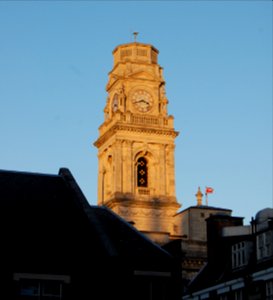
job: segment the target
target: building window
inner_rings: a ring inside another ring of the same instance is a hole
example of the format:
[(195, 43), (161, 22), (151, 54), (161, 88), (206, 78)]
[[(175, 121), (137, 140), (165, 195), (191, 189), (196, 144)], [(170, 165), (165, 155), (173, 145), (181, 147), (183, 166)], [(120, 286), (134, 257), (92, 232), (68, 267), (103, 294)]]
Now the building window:
[(58, 275), (28, 274), (14, 274), (14, 279), (16, 283), (16, 299), (33, 300), (58, 300), (65, 299), (64, 294), (64, 290), (65, 284), (70, 283), (70, 278), (67, 276)]
[(268, 231), (263, 233), (262, 233), (257, 236), (257, 256), (258, 260), (261, 259), (265, 258), (270, 257), (273, 255), (273, 233), (272, 231)]
[(247, 264), (246, 253), (246, 242), (239, 242), (239, 243), (232, 245), (232, 268), (237, 268), (243, 266)]
[(266, 284), (266, 299), (270, 300), (269, 299), (273, 300), (271, 299), (273, 299), (273, 280), (269, 280), (271, 281), (267, 281)]
[(122, 50), (121, 53), (121, 58), (125, 57), (126, 56), (131, 56), (132, 54), (132, 50), (130, 49), (126, 50)]
[(228, 300), (228, 294), (222, 294), (219, 296), (219, 300)]
[(50, 281), (38, 280), (22, 279), (24, 280), (20, 280), (19, 291), (18, 296), (20, 296), (19, 299), (62, 299), (63, 297), (62, 298), (63, 283), (59, 281)]
[(237, 300), (243, 300), (243, 290), (241, 289), (234, 291), (234, 297), (232, 297), (232, 299)]
[(140, 270), (134, 270), (134, 280), (133, 284), (134, 294), (130, 299), (153, 300), (165, 300), (169, 299), (168, 289), (170, 288), (169, 284), (169, 280), (171, 276), (171, 272), (164, 272)]
[(147, 161), (144, 157), (140, 157), (137, 161), (137, 187), (148, 187), (148, 174)]

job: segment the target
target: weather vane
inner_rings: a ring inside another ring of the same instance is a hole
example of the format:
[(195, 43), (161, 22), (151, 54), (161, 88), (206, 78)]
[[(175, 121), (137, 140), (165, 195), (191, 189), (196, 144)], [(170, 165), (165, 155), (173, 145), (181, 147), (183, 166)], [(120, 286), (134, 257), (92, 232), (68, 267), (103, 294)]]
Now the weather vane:
[(139, 33), (137, 32), (133, 32), (134, 38), (134, 42), (136, 42), (137, 36)]

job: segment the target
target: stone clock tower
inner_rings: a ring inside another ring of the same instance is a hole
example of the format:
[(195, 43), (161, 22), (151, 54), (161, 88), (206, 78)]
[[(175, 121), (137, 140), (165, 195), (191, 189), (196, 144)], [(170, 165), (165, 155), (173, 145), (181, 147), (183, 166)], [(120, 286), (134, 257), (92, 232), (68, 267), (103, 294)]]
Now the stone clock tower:
[(175, 140), (178, 134), (174, 129), (174, 118), (167, 113), (168, 103), (165, 91), (165, 84), (162, 67), (158, 63), (158, 50), (151, 45), (137, 42), (117, 46), (113, 51), (114, 62), (113, 68), (109, 73), (109, 78), (106, 88), (108, 95), (104, 111), (104, 122), (99, 128), (99, 136), (94, 144), (98, 149), (98, 205), (107, 206), (157, 243), (162, 244), (168, 242), (173, 230), (173, 217), (180, 206), (177, 201), (175, 191), (175, 164), (174, 160)]

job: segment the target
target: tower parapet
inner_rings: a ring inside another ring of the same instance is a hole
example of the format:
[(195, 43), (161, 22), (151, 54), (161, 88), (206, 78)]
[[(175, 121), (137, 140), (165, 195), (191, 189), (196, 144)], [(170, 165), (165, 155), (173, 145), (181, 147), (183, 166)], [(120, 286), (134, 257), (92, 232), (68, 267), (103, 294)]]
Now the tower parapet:
[(156, 48), (149, 44), (145, 44), (136, 42), (132, 43), (124, 44), (118, 46), (113, 50), (114, 64), (114, 69), (118, 63), (124, 63), (129, 62), (136, 63), (140, 63), (157, 64), (157, 60), (159, 51)]

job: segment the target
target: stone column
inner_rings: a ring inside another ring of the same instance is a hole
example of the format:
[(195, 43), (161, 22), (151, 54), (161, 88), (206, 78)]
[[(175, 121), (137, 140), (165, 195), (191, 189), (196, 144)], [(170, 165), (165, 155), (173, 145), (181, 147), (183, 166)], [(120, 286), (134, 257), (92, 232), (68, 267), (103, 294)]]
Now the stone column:
[(127, 140), (124, 140), (122, 143), (122, 184), (122, 192), (125, 193), (132, 193), (133, 189), (132, 184), (132, 180), (131, 180), (133, 176), (132, 169), (132, 142)]
[(98, 205), (103, 205), (103, 192), (104, 194), (103, 187), (103, 169), (101, 161), (101, 155), (99, 152), (98, 157), (98, 178), (97, 193), (98, 197), (97, 202)]
[(159, 181), (160, 185), (159, 186), (159, 194), (162, 195), (166, 195), (166, 175), (167, 177), (166, 170), (166, 149), (165, 151), (166, 146), (164, 144), (160, 144), (162, 145), (159, 145), (159, 175), (160, 173)]
[(167, 174), (168, 174), (167, 189), (167, 193), (170, 197), (171, 196), (175, 197), (175, 172), (174, 167), (175, 169), (174, 154), (175, 145), (171, 144), (166, 146), (166, 167), (168, 171)]
[(115, 156), (114, 155), (113, 174), (113, 179), (114, 185), (113, 190), (116, 192), (121, 192), (122, 190), (122, 183), (123, 179), (122, 156), (121, 157), (122, 150), (122, 142), (121, 140), (117, 140), (114, 145), (115, 151), (114, 150)]

